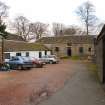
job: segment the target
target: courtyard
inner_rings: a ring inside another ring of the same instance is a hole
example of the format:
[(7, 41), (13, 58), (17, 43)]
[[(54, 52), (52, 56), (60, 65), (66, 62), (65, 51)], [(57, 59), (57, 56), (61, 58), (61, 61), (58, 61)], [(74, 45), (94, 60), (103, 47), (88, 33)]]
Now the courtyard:
[(74, 66), (70, 64), (70, 61), (66, 60), (68, 61), (62, 61), (58, 64), (52, 64), (46, 65), (42, 68), (34, 68), (30, 70), (25, 70), (21, 71), (15, 70), (4, 72), (0, 72), (0, 105), (28, 105), (32, 102), (36, 103), (36, 102), (40, 100), (37, 98), (41, 97), (41, 93), (43, 97), (43, 94), (50, 96), (54, 93), (59, 89), (63, 87), (66, 82), (66, 81), (73, 73), (72, 66)]
[(39, 104), (44, 105), (89, 105), (105, 105), (105, 93), (98, 82), (96, 80), (91, 74), (88, 70), (86, 66), (86, 62), (78, 61), (73, 61), (69, 59), (67, 60), (61, 60), (59, 64), (50, 64), (46, 65), (42, 68), (34, 68), (30, 70), (25, 70), (21, 71), (15, 70), (4, 72), (0, 72), (0, 105), (35, 105)]

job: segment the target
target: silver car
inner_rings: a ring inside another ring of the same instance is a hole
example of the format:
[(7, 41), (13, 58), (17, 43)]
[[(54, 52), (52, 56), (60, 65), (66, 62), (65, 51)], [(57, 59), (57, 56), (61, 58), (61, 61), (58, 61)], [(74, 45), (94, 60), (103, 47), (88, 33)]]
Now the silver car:
[(53, 55), (47, 55), (43, 56), (40, 58), (43, 62), (51, 64), (55, 64), (59, 62), (59, 60), (57, 56)]

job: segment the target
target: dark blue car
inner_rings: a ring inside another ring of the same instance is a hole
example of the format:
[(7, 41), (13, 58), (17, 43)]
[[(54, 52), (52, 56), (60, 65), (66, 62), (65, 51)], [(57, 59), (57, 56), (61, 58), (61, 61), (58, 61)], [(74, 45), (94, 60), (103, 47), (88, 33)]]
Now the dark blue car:
[(25, 69), (29, 69), (33, 67), (33, 66), (32, 62), (28, 59), (26, 58), (28, 57), (17, 56), (13, 56), (15, 57), (11, 57), (9, 61), (5, 63), (9, 64), (11, 70), (12, 69), (19, 69), (20, 70)]

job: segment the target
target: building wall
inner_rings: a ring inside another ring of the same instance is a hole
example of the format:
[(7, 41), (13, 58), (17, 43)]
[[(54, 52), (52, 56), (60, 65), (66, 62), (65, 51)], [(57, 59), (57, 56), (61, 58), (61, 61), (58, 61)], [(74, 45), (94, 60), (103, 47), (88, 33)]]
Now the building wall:
[(98, 73), (100, 81), (103, 82), (103, 40), (100, 40), (96, 46), (96, 54), (97, 60), (96, 58), (99, 70)]
[[(46, 55), (45, 54), (45, 51), (17, 51), (19, 52), (4, 52), (6, 53), (10, 53), (11, 58), (12, 56), (16, 56), (16, 53), (21, 53), (21, 56), (26, 56), (26, 52), (29, 52), (29, 56), (32, 57), (39, 58), (39, 52), (41, 52), (42, 56)], [(51, 53), (51, 51), (47, 51), (47, 55), (50, 55)], [(9, 59), (4, 59), (7, 60)]]
[[(73, 44), (72, 48), (73, 56), (77, 56), (86, 55), (93, 55), (94, 53), (94, 45), (92, 44)], [(81, 47), (83, 47), (83, 52), (82, 55), (79, 51), (80, 46)], [(89, 48), (91, 48), (91, 52), (89, 52)]]
[[(72, 44), (69, 46), (66, 44), (59, 43), (57, 44), (52, 44), (51, 48), (53, 53), (54, 54), (55, 54), (61, 57), (68, 56), (67, 51), (68, 48), (71, 48), (71, 56), (79, 56), (90, 55), (94, 55), (94, 44)], [(83, 47), (83, 52), (82, 55), (79, 51), (80, 46), (81, 47)], [(56, 46), (57, 47), (59, 48), (59, 51), (55, 51)], [(89, 48), (91, 48), (91, 52), (89, 52)]]

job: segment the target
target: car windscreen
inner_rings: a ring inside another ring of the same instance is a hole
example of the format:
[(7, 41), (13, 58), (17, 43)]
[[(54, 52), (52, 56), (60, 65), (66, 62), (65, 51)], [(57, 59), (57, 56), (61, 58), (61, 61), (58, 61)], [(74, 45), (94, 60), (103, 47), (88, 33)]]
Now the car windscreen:
[(23, 57), (21, 58), (25, 61), (29, 61), (29, 58), (27, 57)]

